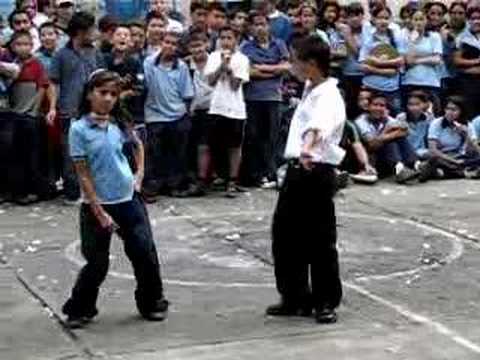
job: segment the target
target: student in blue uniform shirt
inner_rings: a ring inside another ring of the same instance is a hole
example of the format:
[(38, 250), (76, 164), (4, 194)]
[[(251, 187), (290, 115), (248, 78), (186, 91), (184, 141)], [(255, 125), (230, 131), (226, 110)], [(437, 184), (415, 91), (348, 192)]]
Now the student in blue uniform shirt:
[(67, 325), (72, 328), (82, 327), (89, 323), (98, 313), (96, 305), (100, 287), (108, 273), (109, 263), (109, 250), (113, 231), (117, 232), (124, 242), (125, 251), (132, 264), (137, 284), (135, 298), (138, 311), (145, 319), (159, 321), (165, 319), (168, 308), (168, 302), (165, 298), (158, 259), (146, 208), (138, 193), (142, 187), (144, 155), (141, 141), (132, 134), (136, 143), (136, 171), (134, 175), (122, 150), (129, 137), (118, 124), (120, 119), (117, 102), (119, 96), (121, 79), (118, 74), (105, 70), (99, 70), (92, 74), (86, 85), (80, 109), (80, 119), (72, 123), (69, 134), (70, 154), (72, 158), (82, 191), (82, 201), (80, 215), (81, 249), (86, 261), (79, 274), (70, 297), (61, 310), (67, 315)]
[(440, 102), (441, 69), (443, 49), (441, 35), (437, 32), (426, 30), (427, 21), (426, 14), (421, 10), (417, 10), (413, 13), (412, 20), (414, 28), (407, 40), (406, 69), (402, 79), (402, 90), (404, 94), (404, 104), (406, 104), (406, 95), (413, 90), (422, 90), (428, 94), (436, 103)]
[(469, 135), (466, 106), (464, 99), (457, 96), (453, 96), (447, 99), (446, 105), (444, 111), (444, 116), (436, 119), (432, 122), (429, 129), (428, 138), (429, 149), (432, 157), (430, 173), (430, 177), (443, 178), (460, 178), (469, 177), (473, 173), (478, 173), (480, 162), (480, 155), (478, 147), (472, 145), (471, 139)]
[[(401, 71), (404, 66), (405, 43), (400, 33), (389, 29), (392, 14), (388, 7), (375, 7), (372, 11), (373, 22), (375, 30), (371, 35), (365, 34), (359, 56), (359, 60), (362, 64), (362, 69), (365, 74), (363, 81), (364, 86), (375, 91), (379, 91), (387, 95), (393, 117), (400, 112), (401, 108), (400, 83), (400, 75)], [(376, 55), (371, 53), (374, 48), (382, 44), (387, 44), (394, 48), (398, 54), (395, 58), (387, 58), (383, 55)]]

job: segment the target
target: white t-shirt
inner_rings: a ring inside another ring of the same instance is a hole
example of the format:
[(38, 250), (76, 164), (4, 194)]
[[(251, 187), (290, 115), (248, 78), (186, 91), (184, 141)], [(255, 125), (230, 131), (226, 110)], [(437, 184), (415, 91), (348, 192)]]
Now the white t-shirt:
[(180, 22), (175, 20), (171, 18), (167, 18), (167, 31), (169, 32), (173, 32), (181, 34), (183, 31), (183, 26)]
[[(231, 88), (228, 79), (219, 79), (213, 91), (210, 109), (209, 113), (215, 115), (220, 115), (232, 119), (245, 120), (247, 117), (246, 110), (246, 106), (243, 93), (243, 87), (241, 86), (235, 91)], [(230, 63), (234, 78), (241, 79), (243, 84), (249, 81), (249, 75), (250, 67), (248, 58), (237, 50), (232, 56)], [(206, 76), (212, 75), (218, 70), (222, 63), (221, 54), (221, 49), (210, 54), (204, 72)]]

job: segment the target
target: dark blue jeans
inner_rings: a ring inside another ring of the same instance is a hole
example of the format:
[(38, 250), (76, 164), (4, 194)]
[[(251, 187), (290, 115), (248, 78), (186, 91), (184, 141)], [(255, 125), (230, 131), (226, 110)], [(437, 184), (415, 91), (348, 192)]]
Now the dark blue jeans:
[(63, 157), (62, 176), (63, 180), (64, 192), (65, 197), (69, 200), (77, 200), (80, 196), (80, 189), (77, 177), (74, 169), (73, 162), (70, 156), (69, 141), (68, 137), (70, 128), (71, 118), (67, 116), (61, 116), (60, 120), (62, 128), (62, 143)]
[(277, 161), (279, 157), (277, 153), (281, 151), (279, 141), (279, 135), (281, 127), (281, 103), (273, 101), (247, 101), (247, 112), (248, 118), (246, 123), (244, 140), (242, 154), (242, 161), (241, 174), (242, 182), (249, 183), (254, 183), (259, 182), (264, 176), (271, 180), (276, 180)]
[(405, 136), (385, 144), (375, 152), (375, 161), (377, 169), (381, 175), (390, 175), (394, 173), (395, 165), (400, 162), (412, 168), (417, 160), (417, 157), (414, 150)]
[[(137, 307), (140, 312), (147, 312), (152, 309), (156, 300), (163, 298), (163, 286), (160, 273), (160, 266), (146, 207), (140, 197), (136, 193), (131, 201), (112, 205), (103, 205), (105, 209), (120, 228), (117, 233), (123, 241), (125, 252), (132, 264), (137, 284), (135, 295)], [(67, 315), (92, 317), (97, 314), (96, 303), (100, 286), (106, 277), (109, 266), (109, 252), (112, 235), (110, 231), (103, 229), (92, 212), (89, 205), (83, 204), (80, 210), (81, 251), (87, 262), (80, 272), (75, 284), (70, 298), (65, 304), (62, 311)]]

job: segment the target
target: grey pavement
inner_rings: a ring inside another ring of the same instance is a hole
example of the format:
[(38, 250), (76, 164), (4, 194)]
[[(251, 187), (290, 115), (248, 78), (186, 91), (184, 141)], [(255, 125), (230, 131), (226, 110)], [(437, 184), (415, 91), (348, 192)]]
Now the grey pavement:
[(100, 315), (87, 329), (72, 331), (63, 327), (60, 309), (83, 262), (78, 246), (77, 210), (52, 202), (28, 208), (0, 206), (0, 306), (0, 360), (39, 359), (180, 359), (346, 359), (364, 360), (389, 359), (480, 359), (479, 297), (480, 293), (480, 213), (477, 205), (480, 198), (480, 183), (473, 181), (447, 181), (407, 187), (384, 182), (372, 187), (352, 186), (337, 196), (339, 242), (345, 297), (339, 311), (339, 323), (321, 327), (309, 318), (278, 319), (264, 316), (264, 308), (277, 300), (272, 272), (269, 227), (276, 196), (274, 191), (253, 191), (233, 200), (225, 199), (218, 194), (198, 199), (177, 199), (163, 198), (149, 209), (166, 282), (167, 295), (172, 304), (168, 320), (162, 323), (145, 323), (136, 313), (133, 299), (134, 281), (131, 269), (118, 239), (112, 243), (110, 274), (103, 287), (99, 301)]

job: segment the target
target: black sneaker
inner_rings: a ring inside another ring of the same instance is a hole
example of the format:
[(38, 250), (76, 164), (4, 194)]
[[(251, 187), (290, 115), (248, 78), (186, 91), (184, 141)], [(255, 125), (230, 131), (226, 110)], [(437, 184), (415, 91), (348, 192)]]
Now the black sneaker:
[(239, 193), (244, 193), (247, 191), (246, 190), (235, 183), (235, 182), (231, 181), (233, 182), (228, 182), (225, 189), (225, 197), (228, 198), (236, 198)]
[(93, 318), (94, 317), (80, 316), (73, 316), (69, 315), (65, 321), (64, 323), (67, 328), (72, 329), (79, 329), (83, 328), (87, 325), (92, 322)]
[(418, 170), (419, 174), (418, 179), (420, 183), (426, 182), (430, 179), (434, 177), (435, 173), (435, 166), (432, 161), (428, 160), (424, 162), (423, 162), (419, 165)]
[(317, 323), (322, 324), (332, 324), (337, 322), (337, 315), (334, 309), (326, 308), (322, 308), (324, 309), (316, 310), (315, 315), (315, 319)]
[(141, 314), (143, 318), (149, 321), (162, 321), (166, 319), (168, 311), (169, 303), (165, 298), (156, 301), (155, 305), (154, 305), (153, 309), (146, 311), (141, 311)]
[(266, 310), (266, 315), (273, 316), (298, 316), (307, 317), (312, 314), (312, 307), (308, 305), (301, 306), (288, 304), (284, 302), (280, 302), (280, 303), (268, 306)]

